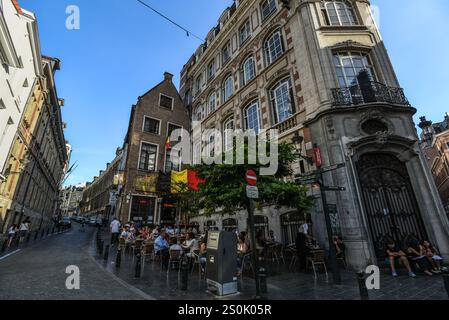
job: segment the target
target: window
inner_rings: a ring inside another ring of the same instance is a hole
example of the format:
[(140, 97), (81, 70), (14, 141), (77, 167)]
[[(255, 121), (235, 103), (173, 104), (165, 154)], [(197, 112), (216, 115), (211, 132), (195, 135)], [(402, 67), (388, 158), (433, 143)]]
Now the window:
[(160, 94), (160, 99), (159, 104), (160, 106), (171, 110), (173, 108), (173, 104), (174, 100), (173, 98), (165, 95), (164, 94)]
[(239, 33), (240, 35), (240, 45), (241, 45), (247, 41), (251, 36), (251, 26), (249, 18), (242, 26), (240, 29)]
[(143, 131), (146, 132), (156, 134), (160, 134), (159, 130), (160, 128), (160, 120), (155, 119), (148, 117), (145, 116), (144, 118), (144, 122)]
[[(173, 131), (177, 129), (182, 129), (182, 127), (174, 124), (168, 123), (167, 128), (167, 137), (170, 137)], [(173, 141), (178, 141), (176, 140), (175, 140)]]
[(196, 82), (195, 83), (195, 89), (197, 94), (201, 92), (202, 91), (203, 83), (203, 79), (202, 75), (199, 75), (197, 78)]
[(211, 80), (215, 77), (215, 60), (214, 60), (210, 62), (208, 66), (207, 72), (208, 76), (208, 80), (210, 81)]
[(279, 58), (282, 54), (283, 54), (284, 50), (282, 42), (282, 38), (280, 30), (277, 31), (271, 35), (271, 37), (266, 40), (264, 47), (267, 65), (269, 65)]
[(249, 130), (253, 129), (256, 135), (260, 132), (260, 124), (259, 109), (258, 102), (253, 102), (243, 110), (244, 112), (244, 117), (245, 129)]
[(255, 67), (254, 58), (252, 57), (248, 57), (244, 62), (242, 66), (242, 84), (245, 85), (255, 77)]
[(277, 7), (276, 4), (276, 0), (266, 0), (261, 4), (261, 8), (262, 20), (266, 20), (272, 13), (276, 11)]
[(359, 52), (340, 52), (334, 54), (334, 63), (340, 87), (347, 87), (352, 86), (358, 84), (357, 77), (361, 70), (367, 70), (373, 80), (375, 79), (374, 69), (367, 54)]
[(194, 120), (199, 121), (200, 121), (204, 118), (203, 105), (199, 105), (195, 110), (194, 115)]
[(270, 95), (270, 99), (275, 123), (281, 123), (294, 114), (294, 108), (292, 96), (291, 84), (289, 78), (281, 81), (271, 90)]
[(164, 169), (166, 173), (173, 171), (171, 170), (180, 171), (181, 169), (181, 163), (180, 150), (175, 149), (171, 149), (166, 151)]
[(216, 101), (216, 97), (215, 93), (213, 93), (209, 96), (208, 101), (208, 107), (207, 109), (208, 115), (214, 112), (215, 110)]
[(233, 118), (229, 118), (229, 119), (225, 121), (223, 125), (224, 137), (224, 151), (227, 151), (233, 148), (233, 144), (234, 126), (234, 122)]
[(209, 137), (208, 139), (208, 143), (206, 147), (207, 156), (212, 157), (216, 156), (215, 155), (215, 136), (213, 132)]
[(324, 1), (321, 5), (323, 16), (327, 25), (334, 25), (341, 26), (356, 25), (356, 20), (354, 12), (352, 6), (346, 1)]
[(230, 60), (231, 56), (231, 44), (229, 40), (226, 45), (223, 47), (222, 52), (222, 63), (223, 65), (227, 63)]
[(233, 78), (231, 74), (225, 81), (223, 87), (223, 103), (224, 103), (229, 100), (229, 98), (233, 95), (234, 91), (233, 85), (234, 86), (233, 82)]
[(151, 171), (155, 171), (156, 169), (157, 149), (158, 149), (157, 145), (154, 145), (147, 143), (142, 142), (141, 145), (139, 163), (139, 168), (140, 170)]

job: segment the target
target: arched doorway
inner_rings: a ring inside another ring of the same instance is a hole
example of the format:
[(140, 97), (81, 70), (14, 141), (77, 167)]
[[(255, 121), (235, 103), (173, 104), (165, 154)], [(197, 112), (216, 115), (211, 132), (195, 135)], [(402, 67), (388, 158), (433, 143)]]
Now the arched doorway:
[(410, 179), (405, 164), (396, 157), (389, 154), (375, 153), (363, 154), (357, 162), (357, 169), (362, 192), (363, 201), (367, 216), (369, 228), (376, 252), (377, 258), (380, 259), (385, 257), (385, 242), (389, 239), (393, 239), (400, 245), (406, 245), (407, 239), (414, 238), (423, 239), (427, 238), (425, 228), (415, 196), (411, 186)]

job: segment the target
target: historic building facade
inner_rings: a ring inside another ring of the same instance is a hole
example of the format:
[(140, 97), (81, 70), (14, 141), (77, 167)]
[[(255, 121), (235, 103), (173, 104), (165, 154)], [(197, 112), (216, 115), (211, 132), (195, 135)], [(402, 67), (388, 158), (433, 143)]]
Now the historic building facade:
[(87, 184), (83, 183), (81, 184), (68, 186), (62, 189), (60, 193), (60, 204), (59, 208), (62, 216), (77, 216), (80, 212), (80, 204), (83, 198), (83, 193), (86, 185)]
[[(313, 149), (319, 148), (323, 167), (340, 164), (344, 167), (324, 175), (326, 185), (345, 187), (345, 192), (328, 192), (328, 201), (333, 223), (341, 233), (346, 243), (348, 264), (358, 268), (383, 258), (385, 242), (391, 238), (404, 245), (411, 237), (428, 238), (438, 246), (443, 254), (449, 255), (449, 224), (431, 176), (419, 147), (418, 138), (412, 117), (416, 111), (410, 104), (399, 84), (371, 12), (369, 2), (365, 0), (337, 1), (305, 0), (296, 1), (260, 0), (237, 1), (223, 13), (217, 26), (208, 34), (206, 41), (184, 67), (181, 74), (181, 94), (192, 113), (192, 120), (200, 123), (199, 131), (215, 128), (223, 132), (227, 129), (279, 129), (281, 141), (290, 141), (296, 132), (303, 137), (303, 155), (314, 156)], [(279, 239), (292, 240), (284, 234), (293, 232), (289, 226), (297, 227), (295, 213), (266, 208), (260, 212), (259, 224), (275, 231)], [(311, 214), (314, 234), (322, 244), (327, 243), (323, 209), (318, 195), (316, 206)], [(234, 222), (216, 217), (215, 221), (202, 223), (205, 218), (197, 218), (201, 224), (237, 224), (241, 230), (246, 227), (244, 214), (238, 213)], [(310, 171), (315, 167), (301, 161), (294, 170), (298, 173)], [(200, 141), (193, 141), (193, 150), (201, 146)], [(223, 143), (225, 149), (227, 139), (225, 135)]]
[(5, 233), (9, 225), (20, 222), (26, 217), (31, 218), (31, 225), (33, 230), (42, 228), (51, 224), (54, 216), (57, 212), (60, 191), (67, 166), (68, 157), (64, 132), (65, 125), (62, 121), (61, 111), (64, 101), (58, 98), (54, 76), (56, 71), (60, 69), (60, 61), (54, 58), (46, 57), (41, 57), (42, 65), (42, 75), (34, 82), (31, 95), (28, 100), (17, 130), (12, 148), (8, 154), (8, 159), (4, 171), (5, 180), (0, 183), (0, 208), (2, 220), (2, 232)]
[(446, 114), (443, 122), (433, 123), (424, 117), (420, 118), (419, 126), (422, 130), (421, 137), (421, 147), (433, 176), (437, 189), (446, 211), (449, 216), (449, 115)]
[(175, 140), (168, 139), (173, 131), (177, 129), (189, 130), (189, 115), (177, 90), (172, 81), (173, 76), (168, 73), (164, 73), (164, 80), (139, 98), (136, 104), (132, 107), (128, 130), (124, 141), (123, 187), (120, 193), (119, 216), (122, 221), (132, 221), (150, 224), (169, 223), (174, 223), (173, 204), (170, 198), (170, 174), (172, 170), (179, 171), (182, 167), (179, 153), (172, 152), (171, 146), (175, 144)]
[(100, 216), (108, 220), (115, 216), (116, 212), (118, 195), (122, 184), (120, 168), (119, 168), (124, 156), (124, 150), (119, 147), (116, 151), (116, 155), (112, 162), (106, 164), (106, 169), (100, 171), (98, 177), (94, 177), (93, 181), (87, 183), (82, 193), (82, 199), (79, 205), (81, 214), (84, 216)]

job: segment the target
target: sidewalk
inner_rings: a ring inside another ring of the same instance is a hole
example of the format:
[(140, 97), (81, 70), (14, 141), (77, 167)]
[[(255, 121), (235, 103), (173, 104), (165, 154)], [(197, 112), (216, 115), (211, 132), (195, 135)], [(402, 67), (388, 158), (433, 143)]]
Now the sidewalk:
[[(178, 280), (178, 273), (175, 269), (169, 273), (160, 270), (158, 263), (146, 262), (141, 278), (135, 278), (135, 258), (133, 262), (132, 254), (127, 254), (122, 260), (120, 268), (116, 268), (115, 263), (117, 248), (110, 248), (109, 258), (106, 262), (98, 254), (95, 249), (95, 238), (89, 251), (97, 261), (102, 264), (104, 268), (124, 281), (157, 299), (192, 300), (211, 300), (215, 299), (228, 300), (251, 300), (255, 293), (255, 284), (254, 279), (244, 276), (242, 284), (239, 279), (238, 285), (240, 293), (229, 297), (218, 298), (206, 291), (206, 280), (200, 279), (197, 269), (192, 275), (189, 271), (188, 291), (181, 291)], [(274, 264), (267, 279), (268, 292), (267, 297), (271, 300), (359, 300), (360, 296), (356, 274), (347, 270), (341, 270), (342, 285), (333, 285), (331, 272), (327, 282), (324, 274), (319, 274), (316, 281), (311, 273), (306, 274), (288, 270), (288, 261), (286, 261), (287, 266)], [(419, 274), (417, 278), (410, 278), (404, 274), (395, 279), (382, 270), (380, 282), (380, 290), (369, 290), (369, 296), (371, 300), (447, 300), (448, 296), (444, 287), (443, 278), (439, 275), (431, 277)], [(105, 244), (109, 244), (109, 235), (104, 235)]]

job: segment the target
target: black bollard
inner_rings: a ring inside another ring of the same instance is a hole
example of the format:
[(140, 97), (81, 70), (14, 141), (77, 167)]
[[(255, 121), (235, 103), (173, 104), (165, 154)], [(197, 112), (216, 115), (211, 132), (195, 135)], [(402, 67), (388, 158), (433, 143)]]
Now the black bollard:
[(106, 245), (104, 249), (104, 254), (103, 258), (106, 262), (108, 260), (110, 245)]
[(181, 261), (181, 267), (180, 277), (181, 275), (180, 282), (181, 282), (180, 289), (184, 291), (187, 291), (188, 287), (188, 280), (189, 266), (188, 261), (186, 257), (183, 257)]
[(119, 247), (117, 251), (116, 262), (116, 268), (120, 268), (121, 260), (121, 248)]
[(103, 254), (103, 250), (104, 242), (103, 240), (100, 240), (100, 244), (98, 248), (98, 252), (100, 256), (101, 255)]
[(8, 239), (5, 239), (2, 246), (1, 251), (2, 252), (4, 252), (5, 251), (7, 247)]
[(46, 234), (47, 238), (50, 232), (50, 230), (48, 227), (47, 230)]
[(55, 228), (53, 226), (52, 231), (51, 233), (54, 234)]
[(447, 272), (444, 274), (443, 275), (444, 285), (449, 299), (449, 273)]
[(141, 274), (141, 253), (139, 252), (137, 252), (136, 257), (135, 275), (135, 278), (140, 278)]
[(369, 300), (369, 296), (365, 281), (365, 273), (362, 271), (361, 271), (357, 273), (358, 282), (361, 300)]
[(41, 238), (43, 238), (45, 231), (46, 230), (42, 229), (41, 234)]
[(31, 237), (31, 233), (29, 230), (27, 233), (26, 243), (29, 243)]
[(37, 231), (36, 229), (35, 234), (34, 241), (36, 241), (39, 233), (38, 229)]

